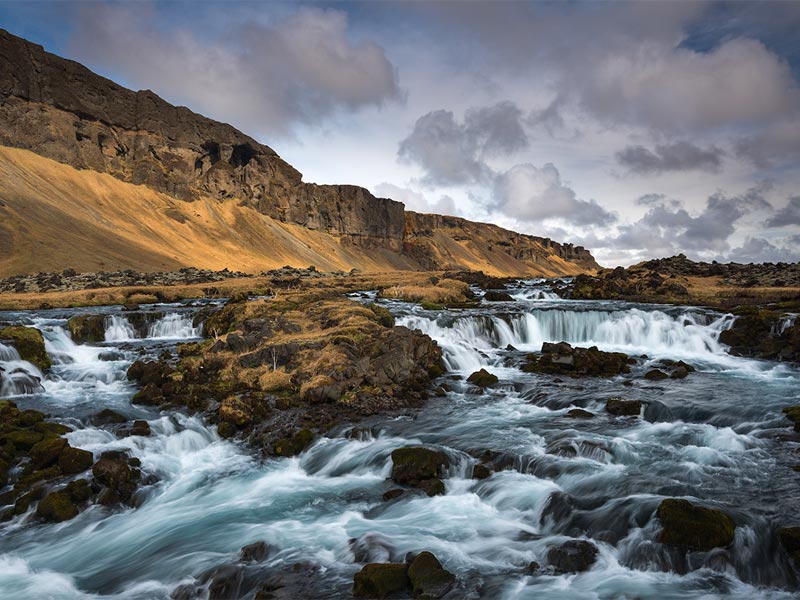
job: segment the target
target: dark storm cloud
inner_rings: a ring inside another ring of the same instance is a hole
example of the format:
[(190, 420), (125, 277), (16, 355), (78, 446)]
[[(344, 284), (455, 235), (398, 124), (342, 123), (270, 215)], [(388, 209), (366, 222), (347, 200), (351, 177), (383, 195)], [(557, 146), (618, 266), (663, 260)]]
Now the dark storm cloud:
[(506, 215), (526, 222), (539, 222), (546, 219), (560, 219), (574, 225), (611, 225), (617, 218), (593, 200), (581, 200), (572, 189), (563, 183), (559, 171), (553, 164), (549, 163), (539, 168), (529, 163), (517, 165), (496, 177), (493, 188), (494, 208)]
[(766, 222), (766, 226), (772, 228), (794, 225), (800, 225), (800, 196), (795, 196), (790, 198), (788, 204), (784, 207), (780, 209), (771, 217)]
[(785, 240), (779, 245), (773, 244), (765, 239), (757, 237), (748, 237), (741, 246), (733, 249), (721, 258), (729, 261), (746, 263), (755, 262), (795, 262), (800, 261), (800, 236), (795, 236)]
[(702, 148), (686, 141), (669, 144), (657, 145), (653, 151), (640, 145), (628, 146), (615, 154), (617, 162), (632, 173), (644, 175), (655, 175), (667, 172), (699, 170), (703, 171), (718, 172), (721, 166), (721, 157), (725, 154), (723, 150), (717, 147)]
[(382, 48), (372, 41), (355, 40), (349, 31), (347, 14), (341, 11), (303, 7), (268, 23), (235, 21), (219, 37), (170, 24), (160, 23), (155, 6), (147, 4), (132, 5), (92, 3), (84, 6), (69, 48), (72, 55), (95, 66), (120, 72), (132, 86), (152, 88), (172, 101), (186, 102), (196, 110), (230, 121), (252, 132), (285, 133), (298, 123), (313, 124), (341, 110), (354, 110), (401, 97), (396, 69)]
[(800, 165), (800, 117), (776, 124), (753, 134), (739, 138), (735, 145), (736, 155), (750, 161), (757, 167), (763, 168)]
[(523, 118), (521, 109), (511, 102), (502, 102), (492, 106), (469, 109), (465, 114), (463, 122), (458, 122), (451, 111), (443, 110), (431, 111), (417, 120), (412, 131), (400, 144), (398, 153), (401, 158), (422, 167), (425, 172), (424, 180), (430, 184), (449, 185), (489, 181), (494, 175), (485, 160), (493, 157), (510, 155), (528, 146), (528, 139), (522, 125)]

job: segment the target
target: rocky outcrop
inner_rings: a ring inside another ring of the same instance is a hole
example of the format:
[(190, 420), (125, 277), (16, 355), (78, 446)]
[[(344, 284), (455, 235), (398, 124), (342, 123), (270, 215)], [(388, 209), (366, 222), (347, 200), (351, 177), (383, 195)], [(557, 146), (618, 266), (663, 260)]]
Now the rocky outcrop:
[(736, 524), (728, 514), (720, 510), (707, 508), (693, 504), (686, 500), (670, 498), (662, 501), (657, 510), (656, 514), (663, 528), (660, 534), (659, 541), (667, 545), (680, 547), (697, 551), (707, 551), (717, 547), (726, 547), (733, 543)]
[[(587, 250), (456, 218), (406, 213), (402, 203), (374, 196), (364, 188), (347, 185), (319, 185), (303, 182), (301, 174), (268, 147), (228, 125), (202, 116), (184, 107), (174, 107), (149, 90), (134, 92), (95, 74), (78, 63), (45, 52), (43, 48), (0, 30), (0, 145), (24, 149), (74, 167), (108, 174), (126, 182), (143, 185), (181, 200), (192, 201), (202, 198), (233, 200), (275, 220), (334, 235), (341, 245), (404, 255), (403, 260), (387, 263), (405, 263), (410, 256), (417, 268), (463, 268), (468, 265), (511, 274), (571, 274), (598, 267)], [(181, 223), (186, 215), (175, 213)]]
[(743, 306), (733, 311), (736, 318), (730, 328), (720, 333), (719, 341), (730, 346), (730, 352), (736, 355), (773, 360), (800, 361), (800, 320), (794, 315), (790, 315), (778, 310), (753, 306)]
[(596, 347), (587, 348), (573, 347), (566, 342), (554, 343), (544, 342), (541, 355), (529, 354), (522, 368), (525, 372), (566, 375), (576, 377), (586, 376), (609, 377), (630, 372), (629, 364), (635, 364), (636, 360), (623, 353), (601, 351)]
[(0, 341), (8, 342), (15, 348), (21, 359), (29, 362), (37, 366), (40, 370), (45, 371), (51, 367), (51, 361), (46, 349), (42, 333), (37, 329), (29, 327), (19, 326), (9, 326), (4, 328), (0, 328)]

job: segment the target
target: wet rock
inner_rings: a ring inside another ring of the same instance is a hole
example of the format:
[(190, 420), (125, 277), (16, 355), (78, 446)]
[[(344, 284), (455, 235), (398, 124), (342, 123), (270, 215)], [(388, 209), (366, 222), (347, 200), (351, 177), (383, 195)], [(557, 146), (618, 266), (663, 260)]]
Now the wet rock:
[(93, 462), (93, 455), (91, 452), (81, 449), (69, 447), (64, 448), (59, 457), (58, 466), (62, 473), (67, 474), (76, 474), (85, 471), (91, 467)]
[(105, 316), (88, 314), (89, 315), (78, 315), (70, 318), (67, 323), (67, 327), (71, 335), (73, 341), (78, 344), (103, 342), (105, 339)]
[(37, 508), (37, 516), (46, 521), (51, 522), (62, 522), (74, 518), (79, 512), (69, 494), (65, 491), (58, 491), (50, 493), (42, 499)]
[(636, 400), (629, 400), (617, 397), (613, 397), (608, 399), (606, 403), (606, 411), (615, 416), (637, 416), (641, 413), (642, 401)]
[(497, 290), (489, 290), (484, 293), (483, 299), (488, 302), (509, 302), (515, 300), (512, 296), (505, 292)]
[(574, 509), (573, 503), (571, 498), (568, 494), (558, 491), (550, 494), (542, 511), (540, 518), (540, 525), (544, 526), (549, 521), (554, 524), (562, 521), (568, 518), (572, 513)]
[(671, 372), (670, 377), (673, 379), (682, 379), (688, 376), (689, 372), (686, 368), (681, 366), (676, 368)]
[(434, 478), (420, 481), (415, 484), (415, 487), (425, 492), (430, 497), (440, 495), (444, 495), (446, 490), (443, 481), (440, 479)]
[(121, 424), (127, 422), (127, 418), (113, 410), (109, 409), (103, 409), (91, 417), (92, 424), (99, 426), (113, 424)]
[(165, 402), (165, 399), (161, 389), (154, 383), (148, 383), (145, 387), (136, 393), (131, 399), (131, 403), (149, 406), (157, 406)]
[(653, 381), (661, 380), (669, 378), (669, 375), (658, 369), (653, 369), (649, 371), (644, 375), (645, 379)]
[(406, 490), (399, 488), (393, 488), (384, 493), (382, 497), (383, 501), (390, 501), (403, 495), (406, 493)]
[(367, 533), (357, 538), (353, 538), (349, 540), (349, 545), (354, 557), (355, 563), (387, 563), (391, 561), (394, 549), (389, 541), (382, 535), (375, 533)]
[(549, 548), (547, 555), (547, 562), (559, 572), (564, 573), (576, 573), (589, 570), (595, 562), (599, 553), (597, 547), (593, 544), (587, 541), (581, 540), (570, 540), (562, 544)]
[(733, 542), (736, 525), (732, 518), (723, 511), (695, 505), (684, 499), (671, 499), (663, 500), (657, 510), (656, 514), (663, 528), (659, 537), (660, 542), (668, 545), (682, 547), (691, 550), (707, 551), (717, 547), (727, 547)]
[(33, 466), (39, 469), (45, 468), (54, 465), (58, 460), (63, 450), (67, 447), (68, 443), (65, 438), (57, 437), (43, 440), (32, 447), (29, 454)]
[(208, 600), (229, 600), (235, 598), (239, 598), (242, 584), (244, 577), (244, 573), (241, 567), (234, 565), (226, 565), (215, 570), (209, 579), (211, 579), (208, 590)]
[(0, 341), (8, 341), (14, 347), (22, 360), (27, 361), (35, 365), (42, 371), (47, 371), (51, 366), (51, 361), (48, 354), (47, 354), (42, 334), (38, 329), (21, 326), (10, 326), (8, 327), (0, 328)]
[(472, 373), (467, 379), (468, 382), (482, 388), (490, 387), (494, 385), (498, 382), (498, 377), (484, 369)]
[(386, 598), (395, 593), (402, 592), (411, 588), (411, 582), (408, 576), (409, 565), (403, 564), (390, 564), (374, 563), (365, 565), (354, 577), (353, 596), (359, 598)]
[(43, 434), (35, 431), (24, 429), (18, 429), (6, 434), (5, 437), (6, 441), (12, 444), (17, 450), (26, 452), (31, 450), (33, 446), (40, 442), (44, 438)]
[(115, 504), (119, 502), (128, 502), (136, 489), (140, 474), (139, 470), (130, 466), (128, 461), (122, 459), (102, 458), (93, 466), (92, 471), (95, 481), (106, 487), (99, 498), (99, 502), (106, 505)]
[(783, 547), (793, 562), (796, 568), (800, 569), (800, 527), (786, 527), (788, 528), (783, 528), (778, 531), (778, 537)]
[(86, 479), (80, 479), (69, 482), (65, 489), (66, 492), (74, 503), (80, 503), (89, 500), (93, 493), (93, 492), (89, 483)]
[(124, 354), (120, 352), (114, 351), (104, 351), (99, 354), (98, 357), (99, 360), (107, 362), (111, 362), (124, 360)]
[(391, 479), (400, 484), (409, 485), (415, 485), (424, 480), (437, 479), (443, 475), (445, 470), (449, 465), (449, 459), (445, 453), (427, 448), (421, 447), (408, 447), (394, 450), (391, 455), (392, 465)]
[(566, 416), (570, 418), (585, 419), (594, 418), (595, 414), (580, 408), (573, 408), (567, 412)]
[(785, 407), (782, 411), (791, 422), (794, 423), (794, 430), (800, 433), (800, 406), (793, 406), (789, 407)]
[(277, 456), (288, 457), (294, 456), (300, 453), (308, 447), (313, 440), (314, 436), (313, 432), (309, 429), (303, 429), (296, 432), (291, 439), (285, 438), (278, 440), (273, 446), (273, 451)]
[(259, 541), (242, 547), (240, 553), (240, 560), (247, 562), (261, 562), (267, 558), (272, 551), (272, 547), (263, 541)]
[(475, 479), (482, 480), (487, 478), (491, 476), (493, 472), (489, 467), (484, 464), (480, 463), (475, 465), (474, 464), (472, 477)]
[(452, 588), (456, 580), (455, 576), (444, 569), (438, 559), (431, 552), (423, 551), (415, 557), (408, 567), (407, 576), (411, 583), (413, 597), (426, 600), (441, 598)]
[(147, 437), (151, 435), (151, 429), (149, 423), (144, 420), (135, 420), (131, 427), (120, 429), (117, 433), (118, 437), (138, 436)]
[(630, 372), (629, 364), (635, 363), (635, 359), (630, 358), (625, 353), (600, 351), (597, 347), (584, 348), (572, 346), (566, 342), (562, 342), (554, 344), (545, 342), (542, 347), (542, 354), (538, 357), (534, 354), (527, 355), (526, 362), (522, 367), (522, 371), (549, 374), (563, 374), (577, 377), (584, 376), (607, 377)]

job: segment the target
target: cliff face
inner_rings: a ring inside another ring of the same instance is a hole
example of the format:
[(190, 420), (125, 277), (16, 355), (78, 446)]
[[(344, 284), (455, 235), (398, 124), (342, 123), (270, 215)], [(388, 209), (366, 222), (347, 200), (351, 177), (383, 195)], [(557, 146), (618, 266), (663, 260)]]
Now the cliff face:
[(453, 253), (438, 248), (434, 230), (469, 231), (474, 241), (490, 238), (527, 273), (541, 264), (551, 265), (550, 256), (569, 263), (565, 273), (597, 267), (587, 251), (541, 238), (523, 236), (491, 226), (406, 213), (401, 202), (377, 198), (361, 187), (318, 185), (303, 182), (301, 174), (269, 148), (226, 124), (209, 119), (184, 108), (171, 105), (149, 90), (133, 92), (91, 72), (78, 63), (45, 52), (43, 48), (0, 30), (0, 145), (21, 148), (74, 167), (105, 173), (126, 182), (144, 185), (178, 199), (191, 202), (202, 198), (233, 200), (275, 220), (336, 236), (343, 245), (409, 254), (424, 268), (436, 268)]

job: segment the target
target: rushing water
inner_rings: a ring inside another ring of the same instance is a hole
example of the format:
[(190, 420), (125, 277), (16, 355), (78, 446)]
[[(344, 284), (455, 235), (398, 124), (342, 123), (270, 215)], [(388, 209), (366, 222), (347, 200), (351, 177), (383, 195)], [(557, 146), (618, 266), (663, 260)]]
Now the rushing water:
[[(141, 338), (118, 310), (106, 308), (106, 342), (96, 346), (74, 345), (64, 328), (69, 311), (0, 313), (0, 320), (36, 326), (43, 331), (54, 366), (46, 379), (7, 346), (0, 346), (0, 368), (41, 380), (42, 388), (4, 387), (1, 395), (12, 396), (20, 406), (41, 409), (75, 428), (69, 443), (96, 453), (127, 448), (154, 482), (140, 490), (136, 508), (90, 507), (73, 520), (53, 526), (34, 523), (31, 512), (0, 526), (0, 598), (167, 598), (173, 589), (236, 557), (241, 546), (263, 539), (277, 549), (263, 568), (280, 568), (307, 561), (315, 564), (315, 598), (347, 598), (357, 569), (351, 540), (357, 537), (372, 561), (402, 560), (406, 552), (430, 549), (461, 581), (458, 598), (797, 598), (800, 582), (776, 544), (775, 528), (793, 523), (800, 491), (792, 455), (796, 447), (780, 410), (797, 402), (800, 371), (785, 364), (730, 357), (717, 339), (733, 318), (701, 309), (554, 300), (539, 282), (529, 282), (513, 293), (516, 300), (463, 311), (428, 311), (399, 302), (386, 302), (401, 324), (421, 329), (441, 344), (451, 374), (444, 377), (452, 390), (413, 417), (371, 419), (359, 437), (341, 431), (320, 439), (297, 458), (263, 461), (237, 443), (223, 440), (198, 418), (129, 404), (135, 389), (123, 376), (132, 360), (172, 349), (177, 341), (196, 336), (188, 309), (160, 306), (165, 315)], [(728, 511), (738, 523), (733, 549), (687, 555), (655, 543), (658, 527), (653, 512), (664, 497), (684, 497)], [(634, 370), (634, 387), (622, 387), (620, 378), (568, 380), (523, 373), (517, 368), (524, 353), (539, 350), (542, 341), (563, 341), (646, 356)], [(443, 449), (452, 459), (444, 497), (407, 496), (383, 503), (394, 448), (420, 443)], [(527, 574), (530, 561), (543, 562), (548, 546), (572, 538), (591, 539), (601, 551), (591, 571), (575, 575)], [(89, 424), (89, 416), (106, 407), (150, 423), (153, 436), (121, 438)], [(663, 357), (687, 360), (699, 369), (685, 380), (650, 383), (639, 376)], [(487, 449), (507, 455), (514, 466), (480, 481), (470, 478), (476, 456)], [(641, 418), (612, 418), (604, 412), (605, 398), (620, 395), (649, 402)], [(500, 376), (500, 385), (481, 393), (456, 377), (484, 367)], [(594, 419), (574, 420), (565, 416), (576, 405), (596, 413)]]

